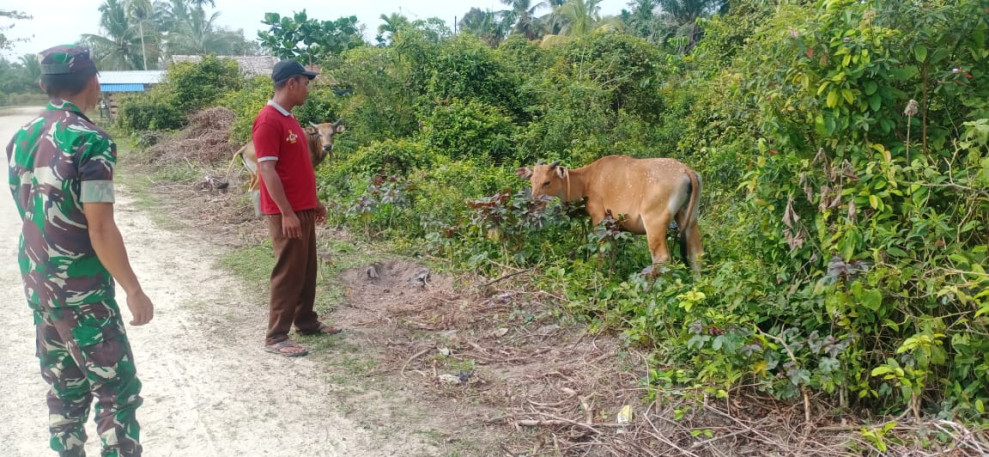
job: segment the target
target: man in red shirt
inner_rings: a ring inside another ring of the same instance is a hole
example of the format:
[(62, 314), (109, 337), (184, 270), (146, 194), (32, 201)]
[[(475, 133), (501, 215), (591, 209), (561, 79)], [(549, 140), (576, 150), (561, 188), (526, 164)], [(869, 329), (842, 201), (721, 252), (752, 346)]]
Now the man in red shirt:
[(326, 222), (326, 209), (317, 198), (315, 177), (309, 154), (305, 132), (291, 112), (294, 107), (304, 104), (308, 94), (308, 84), (318, 73), (306, 71), (302, 65), (293, 60), (283, 60), (275, 65), (272, 74), (275, 91), (274, 96), (260, 112), (253, 125), (252, 136), (258, 159), (261, 211), (265, 216), (277, 260), (270, 279), (269, 321), (265, 344), (266, 351), (290, 357), (307, 355), (308, 351), (287, 337), (292, 325), (302, 334), (335, 334), (341, 330), (320, 322), (314, 308), (317, 268), (315, 225)]

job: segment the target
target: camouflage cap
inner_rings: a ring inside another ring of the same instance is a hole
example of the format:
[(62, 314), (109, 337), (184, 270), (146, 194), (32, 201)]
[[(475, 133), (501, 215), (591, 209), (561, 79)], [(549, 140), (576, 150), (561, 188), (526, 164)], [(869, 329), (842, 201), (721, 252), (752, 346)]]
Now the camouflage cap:
[(84, 46), (74, 45), (60, 45), (45, 50), (38, 54), (38, 61), (41, 67), (41, 73), (44, 75), (54, 75), (78, 73), (90, 69), (95, 69), (95, 65), (90, 56), (90, 49)]

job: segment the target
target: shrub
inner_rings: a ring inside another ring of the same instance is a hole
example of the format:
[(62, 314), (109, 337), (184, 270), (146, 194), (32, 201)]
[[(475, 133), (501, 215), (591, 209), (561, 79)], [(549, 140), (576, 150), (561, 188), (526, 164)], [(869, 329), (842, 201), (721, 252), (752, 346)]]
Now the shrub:
[(219, 101), (220, 105), (229, 109), (235, 113), (236, 117), (231, 127), (231, 140), (242, 143), (250, 142), (253, 123), (257, 115), (271, 97), (273, 93), (273, 86), (270, 78), (265, 76), (257, 76), (246, 81), (241, 90), (230, 92)]
[[(459, 99), (454, 99), (448, 104), (435, 107), (432, 114), (424, 124), (422, 137), (427, 148), (438, 154), (442, 154), (455, 159), (468, 157), (492, 160), (496, 163), (504, 163), (513, 159), (514, 148), (512, 142), (514, 127), (509, 117), (497, 108), (475, 100), (464, 101)], [(481, 164), (488, 160), (480, 160)]]
[(171, 65), (167, 71), (165, 81), (154, 89), (162, 91), (167, 94), (166, 98), (184, 113), (188, 114), (213, 105), (229, 92), (240, 89), (243, 84), (243, 77), (236, 62), (230, 59), (221, 59), (211, 55), (206, 55), (197, 63), (179, 63)]
[(152, 95), (144, 94), (126, 96), (120, 102), (117, 117), (117, 122), (124, 130), (132, 132), (148, 130), (171, 130), (181, 128), (186, 122), (185, 116), (181, 110), (158, 94), (153, 93)]

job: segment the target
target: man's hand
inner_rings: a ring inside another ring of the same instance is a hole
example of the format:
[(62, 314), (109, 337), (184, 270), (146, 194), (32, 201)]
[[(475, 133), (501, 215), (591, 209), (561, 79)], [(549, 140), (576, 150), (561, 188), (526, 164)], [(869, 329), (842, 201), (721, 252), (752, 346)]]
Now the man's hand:
[(154, 307), (149, 297), (141, 289), (135, 293), (127, 294), (127, 304), (132, 314), (133, 318), (130, 323), (132, 326), (141, 326), (146, 324), (152, 320), (154, 316)]
[(292, 239), (300, 239), (302, 234), (301, 229), (301, 224), (297, 215), (293, 212), (282, 213), (281, 222), (283, 235), (287, 238)]
[(316, 224), (324, 224), (327, 220), (327, 212), (326, 208), (322, 203), (318, 203), (318, 205), (316, 208), (316, 216), (315, 220)]

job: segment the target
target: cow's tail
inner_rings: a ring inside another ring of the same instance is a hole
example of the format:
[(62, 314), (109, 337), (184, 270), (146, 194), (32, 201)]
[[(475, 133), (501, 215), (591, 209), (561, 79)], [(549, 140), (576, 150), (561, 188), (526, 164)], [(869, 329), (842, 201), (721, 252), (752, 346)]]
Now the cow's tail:
[(247, 143), (239, 149), (234, 153), (226, 171), (224, 175), (225, 178), (229, 176), (237, 160), (238, 156), (243, 156), (243, 152), (250, 143)]
[[(689, 230), (696, 222), (697, 215), (696, 213), (699, 209), (699, 200), (701, 192), (701, 182), (699, 176), (696, 171), (688, 169), (687, 173), (690, 180), (690, 196), (687, 209), (684, 215), (685, 223), (683, 227), (679, 227), (679, 239), (681, 257), (684, 263), (692, 267), (696, 268), (696, 266), (691, 264), (688, 254), (688, 236), (695, 231)], [(694, 240), (695, 242), (700, 240)]]

